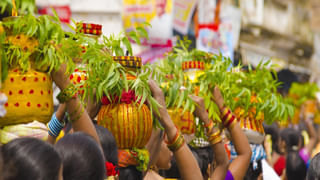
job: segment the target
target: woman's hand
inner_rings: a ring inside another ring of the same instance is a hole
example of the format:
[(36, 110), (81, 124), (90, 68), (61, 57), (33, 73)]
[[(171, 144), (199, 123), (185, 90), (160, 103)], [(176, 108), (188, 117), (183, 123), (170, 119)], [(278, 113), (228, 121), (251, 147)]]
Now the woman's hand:
[(214, 90), (213, 91), (214, 100), (221, 112), (222, 112), (224, 107), (224, 103), (225, 103), (222, 95), (220, 90), (218, 86), (215, 86)]
[(195, 116), (199, 117), (205, 124), (209, 124), (208, 112), (206, 110), (205, 106), (204, 99), (200, 97), (192, 95), (192, 96), (189, 97), (197, 104), (194, 112)]

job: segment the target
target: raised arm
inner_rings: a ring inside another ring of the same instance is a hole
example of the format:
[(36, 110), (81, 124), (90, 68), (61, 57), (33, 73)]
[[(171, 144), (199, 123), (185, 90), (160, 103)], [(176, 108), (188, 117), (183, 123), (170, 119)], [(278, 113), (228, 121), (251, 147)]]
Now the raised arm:
[[(228, 166), (228, 157), (224, 147), (224, 145), (222, 141), (214, 143), (216, 144), (211, 144), (213, 151), (215, 159), (216, 165), (214, 170), (210, 177), (211, 179), (224, 180), (227, 172)], [(192, 100), (197, 103), (197, 106), (195, 110), (195, 115), (200, 118), (200, 119), (204, 124), (205, 127), (207, 127), (207, 135), (210, 140), (210, 135), (217, 133), (220, 129), (215, 129), (212, 131), (211, 128), (213, 128), (213, 123), (209, 118), (209, 116), (205, 108), (204, 101), (204, 99), (196, 96), (191, 96)], [(211, 130), (212, 132), (210, 133)]]
[[(180, 147), (179, 145), (176, 149), (173, 149), (173, 153), (177, 163), (180, 172), (181, 178), (181, 179), (186, 180), (195, 180), (195, 179), (199, 180), (203, 179), (201, 172), (196, 160), (193, 155), (186, 143), (182, 143)], [(180, 140), (182, 136), (183, 139), (183, 135), (179, 136), (179, 133), (171, 119), (167, 111), (166, 106), (164, 95), (162, 91), (156, 83), (152, 80), (150, 80), (149, 83), (150, 88), (152, 92), (153, 96), (161, 106), (160, 108), (159, 106), (159, 119), (164, 127), (168, 138), (169, 143), (176, 142), (176, 140), (179, 140), (179, 142), (184, 142)]]
[(72, 125), (74, 131), (81, 131), (91, 136), (95, 139), (98, 144), (100, 144), (100, 142), (97, 133), (93, 124), (87, 112), (82, 105), (82, 104), (78, 97), (69, 97), (73, 95), (72, 94), (71, 92), (77, 90), (73, 88), (72, 87), (70, 81), (68, 77), (69, 77), (66, 73), (66, 66), (64, 63), (57, 72), (52, 72), (52, 78), (53, 80), (60, 89), (65, 98), (64, 98), (67, 109)]
[(223, 121), (224, 125), (228, 130), (229, 131), (231, 136), (231, 140), (233, 143), (235, 147), (236, 153), (237, 151), (237, 156), (231, 163), (228, 168), (231, 173), (236, 180), (242, 180), (246, 173), (249, 165), (250, 164), (251, 154), (251, 149), (247, 138), (237, 122), (236, 118), (235, 117), (229, 109), (224, 106), (224, 100), (218, 87), (215, 87), (213, 93), (215, 100), (215, 101), (219, 108), (222, 115), (223, 116), (230, 114), (228, 118), (221, 117)]
[[(305, 145), (305, 147), (309, 155), (313, 154), (312, 153), (313, 148), (314, 148), (317, 143), (318, 140), (316, 131), (313, 125), (313, 122), (314, 116), (304, 115), (303, 118), (304, 124), (306, 125), (308, 136), (309, 134), (309, 143)], [(304, 109), (304, 108), (305, 107), (301, 108)], [(302, 112), (304, 112), (303, 109)]]

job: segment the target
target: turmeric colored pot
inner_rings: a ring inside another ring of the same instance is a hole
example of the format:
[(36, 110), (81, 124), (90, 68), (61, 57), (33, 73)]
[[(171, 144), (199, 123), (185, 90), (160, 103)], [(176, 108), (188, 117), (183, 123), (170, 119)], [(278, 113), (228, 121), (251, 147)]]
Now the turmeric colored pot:
[[(150, 138), (152, 130), (153, 125), (152, 116), (150, 110), (144, 103), (141, 108), (142, 109), (138, 109), (140, 104), (137, 99), (134, 92), (131, 89), (127, 92), (122, 92), (122, 96), (120, 98), (116, 97), (113, 97), (113, 101), (111, 102), (106, 98), (101, 99), (103, 105), (98, 115), (98, 124), (103, 126), (110, 130), (114, 136), (116, 140), (119, 149), (144, 148)], [(135, 70), (141, 67), (141, 58), (137, 57), (129, 56), (118, 56), (113, 58), (114, 60), (123, 66), (128, 70)], [(127, 73), (127, 79), (132, 80), (136, 78), (136, 77)]]
[(46, 123), (50, 120), (53, 113), (53, 105), (52, 84), (52, 80), (50, 76), (46, 73), (39, 72), (32, 69), (24, 73), (20, 72), (17, 68), (8, 72), (8, 77), (2, 85), (2, 90), (8, 97), (8, 101), (5, 105), (7, 112), (6, 116), (0, 119), (0, 126), (15, 125), (15, 124), (28, 123), (35, 121)]
[(253, 107), (249, 109), (247, 114), (246, 115), (245, 110), (240, 107), (239, 107), (234, 110), (235, 116), (236, 116), (240, 126), (245, 133), (250, 143), (260, 144), (263, 141), (265, 132), (263, 126), (264, 116), (263, 112), (259, 112), (257, 116), (256, 115), (256, 109)]
[(143, 104), (141, 109), (139, 109), (139, 105), (133, 103), (129, 104), (123, 103), (118, 104), (113, 104), (103, 105), (100, 110), (98, 116), (98, 124), (106, 128), (111, 131), (115, 138), (119, 149), (129, 149), (134, 147), (139, 148), (143, 148), (147, 143), (151, 135), (152, 129), (152, 118), (151, 113), (147, 106)]
[(183, 134), (194, 134), (196, 127), (195, 123), (195, 119), (192, 113), (188, 112), (184, 112), (186, 113), (182, 114), (183, 109), (179, 108), (180, 109), (168, 109), (168, 112), (171, 118), (174, 123), (179, 129)]

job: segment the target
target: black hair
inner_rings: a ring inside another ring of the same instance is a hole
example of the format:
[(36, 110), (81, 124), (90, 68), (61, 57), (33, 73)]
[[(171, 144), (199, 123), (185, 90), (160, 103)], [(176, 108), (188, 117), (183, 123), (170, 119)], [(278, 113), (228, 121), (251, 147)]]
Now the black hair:
[(135, 166), (130, 166), (126, 167), (123, 167), (119, 168), (119, 180), (141, 180), (143, 179), (143, 175), (141, 171), (137, 170)]
[(51, 145), (38, 139), (34, 138), (20, 138), (11, 141), (7, 144), (3, 145), (1, 149), (1, 155), (3, 160), (3, 164), (2, 175), (3, 180), (58, 180), (59, 172), (62, 166), (62, 162), (60, 156)]
[(94, 139), (90, 136), (84, 133), (80, 132), (76, 132), (74, 133), (65, 135), (64, 137), (57, 142), (55, 147), (59, 153), (62, 159), (63, 163), (63, 179), (66, 180), (103, 180), (105, 176), (105, 162), (103, 154), (99, 146)]
[(278, 82), (279, 82), (283, 83), (279, 86), (278, 87), (278, 91), (282, 94), (284, 95), (287, 94), (293, 82), (298, 82), (298, 78), (296, 74), (290, 70), (288, 69), (283, 69), (277, 73), (278, 78)]
[(171, 165), (170, 169), (166, 170), (160, 170), (159, 173), (162, 177), (169, 178), (174, 178), (179, 179), (181, 178), (180, 174), (175, 158), (173, 157), (171, 161)]
[(95, 125), (96, 130), (99, 137), (102, 148), (104, 154), (105, 160), (117, 166), (118, 164), (118, 150), (115, 138), (109, 130), (101, 126), (97, 125)]
[(300, 157), (299, 152), (298, 146), (301, 139), (300, 133), (297, 131), (291, 128), (286, 128), (281, 131), (280, 134), (281, 139), (285, 141), (286, 145), (287, 154), (286, 161), (286, 175), (288, 180), (296, 180), (305, 179), (307, 170), (307, 167), (303, 159)]
[(211, 146), (207, 147), (199, 148), (194, 148), (190, 146), (189, 147), (198, 163), (200, 169), (203, 176), (203, 177), (207, 177), (208, 175), (207, 176), (208, 165), (212, 163), (213, 161), (213, 150)]
[(251, 162), (249, 166), (245, 176), (244, 179), (245, 180), (257, 180), (260, 175), (262, 172), (262, 165), (261, 160), (258, 160), (257, 162), (257, 166), (255, 170), (253, 167), (253, 163)]
[(302, 158), (300, 157), (299, 152), (300, 151), (292, 150), (294, 151), (289, 151), (286, 158), (286, 172), (287, 180), (301, 180), (305, 179), (307, 172), (307, 166)]
[[(195, 159), (196, 159), (200, 169), (203, 176), (203, 177), (207, 177), (208, 175), (207, 176), (208, 165), (212, 163), (214, 158), (213, 154), (213, 150), (211, 146), (210, 147), (196, 148), (189, 146), (192, 153)], [(160, 170), (159, 173), (162, 176), (166, 178), (177, 178), (177, 179), (181, 178), (180, 174), (175, 158), (173, 157), (171, 161), (171, 165), (170, 169), (166, 170)]]
[(273, 125), (269, 125), (263, 124), (264, 129), (266, 134), (267, 134), (271, 135), (272, 145), (272, 151), (274, 152), (278, 152), (276, 153), (280, 154), (279, 147), (278, 148), (279, 134), (279, 129), (276, 124), (276, 123), (271, 124)]
[(283, 129), (280, 133), (280, 136), (283, 141), (285, 141), (287, 152), (294, 150), (295, 150), (294, 147), (296, 147), (297, 148), (299, 144), (300, 138), (299, 132), (291, 128), (285, 128), (287, 129)]
[(307, 174), (306, 180), (320, 180), (320, 153), (317, 154), (313, 157), (311, 161), (308, 169)]

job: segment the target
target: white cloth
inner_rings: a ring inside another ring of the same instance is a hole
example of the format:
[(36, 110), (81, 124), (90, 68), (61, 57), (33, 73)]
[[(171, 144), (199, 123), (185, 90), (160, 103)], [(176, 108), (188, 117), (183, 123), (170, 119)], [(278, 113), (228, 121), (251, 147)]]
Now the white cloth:
[(4, 106), (8, 99), (6, 95), (4, 93), (0, 93), (0, 117), (4, 117), (6, 113), (6, 111), (4, 107)]
[(151, 41), (158, 40), (162, 40), (166, 41), (172, 38), (173, 34), (173, 30), (172, 16), (169, 14), (164, 14), (160, 16), (161, 17), (156, 16), (152, 19), (150, 23), (152, 27), (149, 30), (149, 37)]
[(267, 163), (265, 159), (264, 159), (261, 161), (262, 165), (263, 180), (280, 180), (280, 178), (271, 166)]

